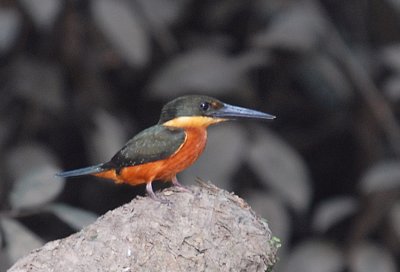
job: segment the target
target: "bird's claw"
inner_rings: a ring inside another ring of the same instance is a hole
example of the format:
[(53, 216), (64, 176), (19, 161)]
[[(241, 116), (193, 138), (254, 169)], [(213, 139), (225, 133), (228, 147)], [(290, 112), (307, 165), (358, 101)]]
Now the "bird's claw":
[(172, 184), (181, 191), (191, 193), (193, 192), (185, 186), (180, 183), (178, 182), (180, 181), (178, 181), (176, 176), (175, 175), (172, 179)]

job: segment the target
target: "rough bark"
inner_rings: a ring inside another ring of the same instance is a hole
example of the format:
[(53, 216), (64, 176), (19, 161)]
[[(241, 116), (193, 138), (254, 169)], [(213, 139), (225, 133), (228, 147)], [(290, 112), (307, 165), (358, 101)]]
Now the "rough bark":
[(222, 190), (210, 184), (203, 184), (189, 188), (193, 192), (183, 192), (171, 187), (158, 194), (161, 197), (168, 199), (169, 204), (164, 204), (145, 197), (139, 197), (124, 205), (101, 216), (96, 222), (77, 233), (66, 238), (50, 242), (21, 259), (9, 270), (10, 272), (31, 271), (265, 271), (270, 270), (276, 261), (276, 246), (272, 239), (271, 233), (265, 220), (256, 216), (247, 203), (237, 196)]

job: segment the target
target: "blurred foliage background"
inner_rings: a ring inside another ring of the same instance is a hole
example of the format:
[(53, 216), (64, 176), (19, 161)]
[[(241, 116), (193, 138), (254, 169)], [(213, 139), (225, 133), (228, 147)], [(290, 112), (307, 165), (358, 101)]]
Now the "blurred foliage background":
[(178, 176), (183, 184), (191, 184), (197, 175), (245, 198), (257, 213), (267, 218), (274, 234), (281, 239), (280, 261), (275, 271), (370, 271), (395, 272), (400, 266), (400, 128), (398, 121), (400, 97), (400, 0), (309, 1), (301, 0), (230, 0), (208, 1), (182, 0), (0, 0), (0, 161), (0, 271), (4, 271), (21, 256), (48, 241), (68, 236), (91, 222), (98, 216), (144, 193), (144, 187), (119, 186), (91, 177), (64, 180), (53, 177), (57, 172), (107, 161), (135, 133), (157, 122), (161, 106), (171, 99), (184, 94), (194, 93), (211, 95), (229, 103), (261, 110), (278, 116), (273, 122), (233, 122), (210, 128), (208, 148), (195, 165)]

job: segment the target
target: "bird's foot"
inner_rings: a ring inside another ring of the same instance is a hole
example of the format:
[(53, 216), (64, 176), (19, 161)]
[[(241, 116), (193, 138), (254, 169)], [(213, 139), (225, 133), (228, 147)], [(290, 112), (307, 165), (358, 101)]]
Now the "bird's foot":
[(146, 190), (148, 195), (154, 200), (163, 204), (167, 204), (168, 205), (172, 203), (167, 199), (158, 197), (154, 192), (152, 188), (152, 186), (151, 182), (150, 182), (146, 184)]
[(168, 199), (159, 197), (154, 194), (155, 195), (150, 195), (151, 198), (156, 201), (162, 203), (160, 204), (164, 204), (169, 205), (173, 203), (169, 200)]
[(179, 190), (186, 192), (192, 193), (192, 191), (180, 183), (179, 182), (176, 176), (174, 176), (171, 181), (172, 181), (172, 183), (175, 187), (179, 188)]

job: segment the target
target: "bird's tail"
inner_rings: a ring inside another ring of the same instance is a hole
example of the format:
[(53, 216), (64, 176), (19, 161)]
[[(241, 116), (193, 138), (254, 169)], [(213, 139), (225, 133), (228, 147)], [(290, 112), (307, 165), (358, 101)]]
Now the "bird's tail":
[(57, 175), (55, 176), (62, 177), (70, 177), (86, 175), (99, 173), (105, 171), (104, 164), (99, 164), (97, 165), (91, 166), (83, 168), (67, 171), (55, 174)]

